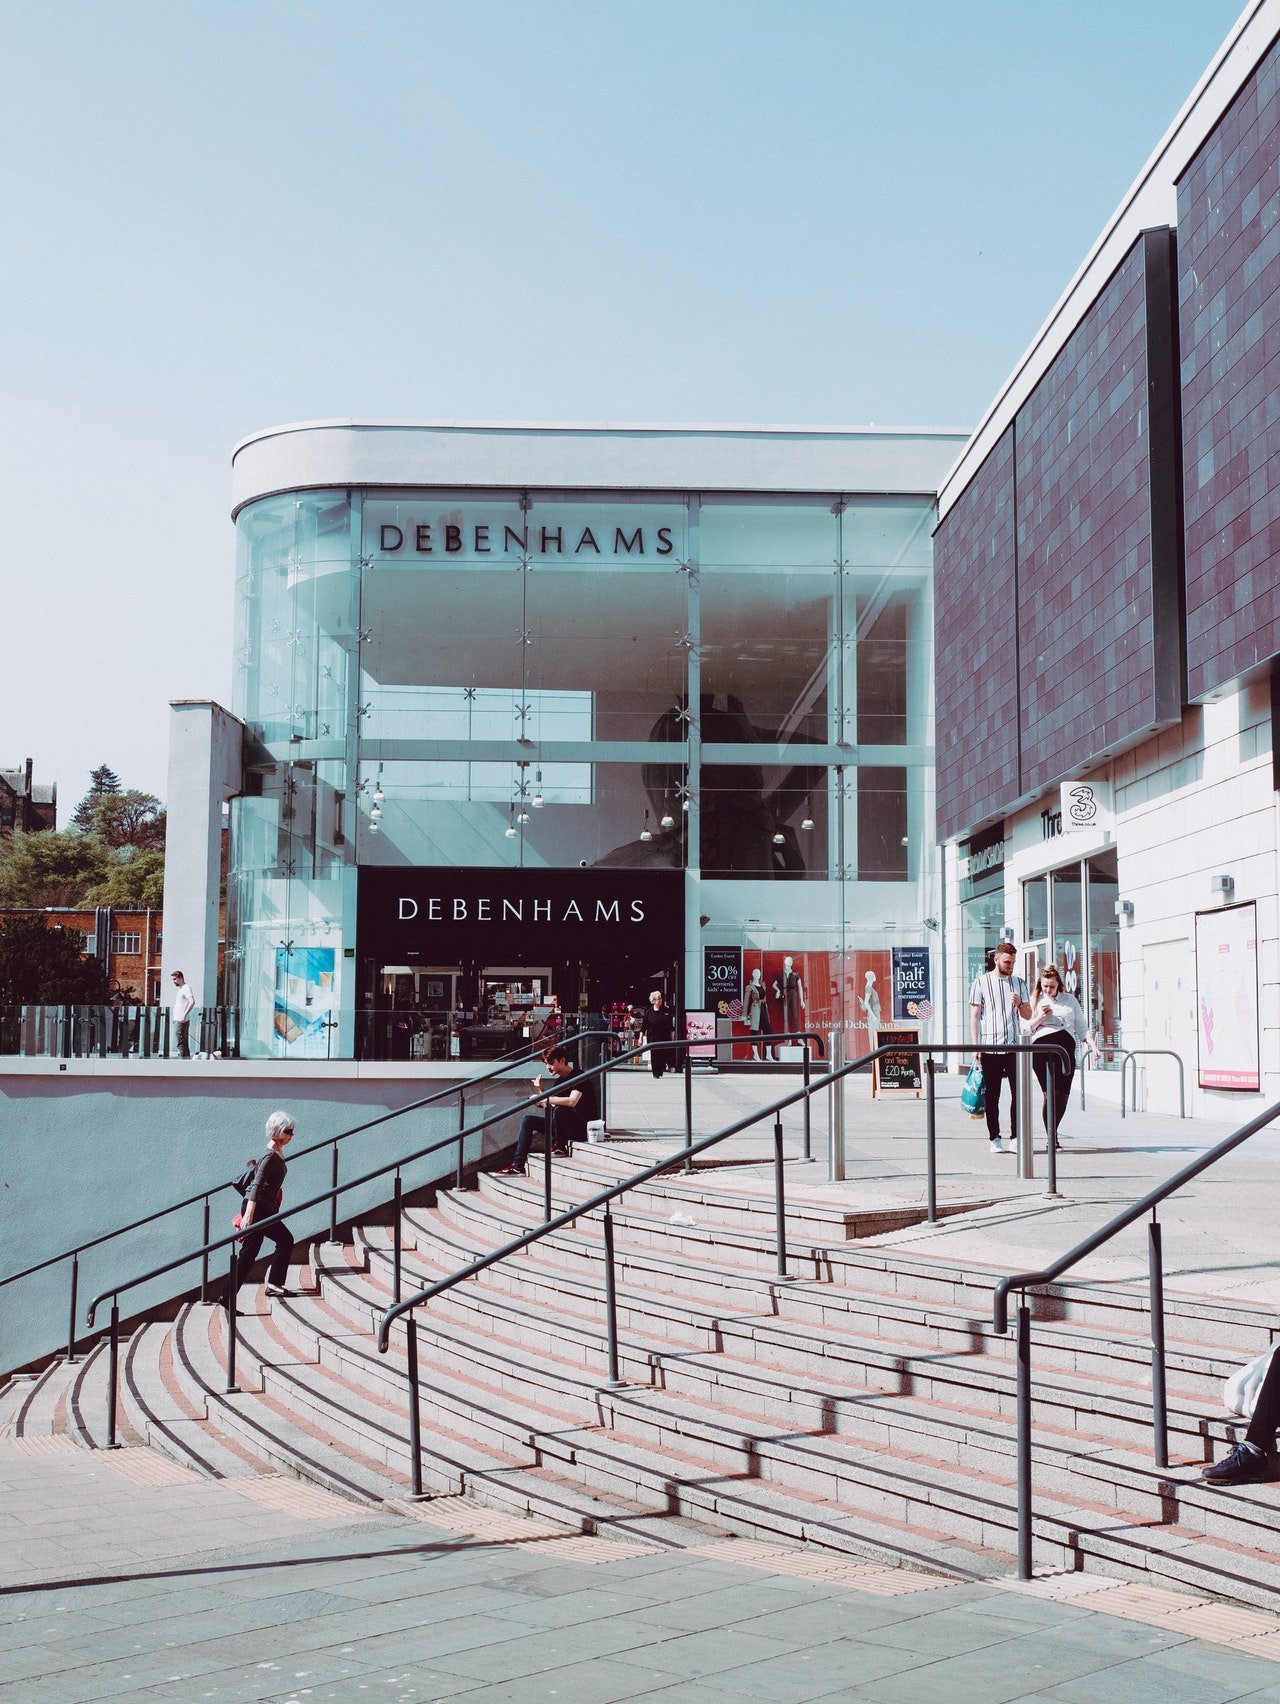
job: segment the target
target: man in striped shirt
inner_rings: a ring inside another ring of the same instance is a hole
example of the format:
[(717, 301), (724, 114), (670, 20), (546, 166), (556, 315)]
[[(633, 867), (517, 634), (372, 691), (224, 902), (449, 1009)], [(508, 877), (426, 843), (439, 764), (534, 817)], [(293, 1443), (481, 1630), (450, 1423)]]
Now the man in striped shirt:
[(975, 977), (970, 994), (970, 1034), (984, 1078), (985, 1112), (989, 1138), (995, 1152), (1002, 1151), (999, 1124), (999, 1098), (1002, 1081), (1008, 1079), (1011, 1107), (1011, 1143), (1016, 1146), (1018, 1132), (1015, 1066), (1018, 1055), (1004, 1049), (1023, 1040), (1019, 1019), (1031, 1017), (1028, 987), (1023, 979), (1012, 974), (1017, 952), (1011, 942), (1001, 941), (994, 950), (994, 969)]

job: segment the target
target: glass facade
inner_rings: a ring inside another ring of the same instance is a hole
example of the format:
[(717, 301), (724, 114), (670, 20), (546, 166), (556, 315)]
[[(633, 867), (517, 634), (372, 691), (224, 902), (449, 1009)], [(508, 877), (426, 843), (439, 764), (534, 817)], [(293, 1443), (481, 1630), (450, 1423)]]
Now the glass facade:
[(683, 1008), (703, 1007), (703, 947), (792, 956), (805, 981), (805, 1023), (865, 1032), (865, 963), (882, 967), (886, 1022), (894, 947), (932, 947), (922, 921), (937, 910), (933, 817), (931, 503), (928, 499), (366, 489), (284, 494), (249, 503), (238, 515), (236, 712), (250, 732), (245, 794), (232, 803), (228, 976), (243, 1015), (243, 1050), (356, 1056), (388, 1001), (417, 1006), (417, 1057), (444, 1045), (421, 1010), (478, 1005), (489, 969), (484, 942), (451, 946), (447, 962), (397, 965), (361, 934), (360, 883), (406, 872), (499, 872), (513, 906), (523, 880), (565, 872), (666, 872), (683, 887), (684, 935), (658, 963), (613, 964), (588, 940), (568, 969), (502, 945), (504, 983), (573, 1010), (598, 1010), (659, 975)]
[(1031, 980), (1051, 961), (1059, 966), (1065, 988), (1078, 998), (1095, 1041), (1104, 1051), (1103, 1066), (1113, 1066), (1121, 1043), (1119, 959), (1119, 930), (1114, 907), (1119, 894), (1116, 851), (1112, 850), (1081, 860), (1076, 860), (1023, 883), (1023, 923), (1027, 944), (1026, 967)]

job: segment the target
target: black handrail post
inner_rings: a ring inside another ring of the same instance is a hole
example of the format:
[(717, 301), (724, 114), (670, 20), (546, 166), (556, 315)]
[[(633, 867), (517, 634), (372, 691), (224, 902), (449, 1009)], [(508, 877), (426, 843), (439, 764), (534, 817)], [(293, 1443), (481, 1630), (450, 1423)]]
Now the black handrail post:
[(118, 1389), (119, 1309), (118, 1296), (113, 1296), (110, 1322), (107, 1405), (107, 1449), (119, 1448), (116, 1433), (116, 1416)]
[(460, 1089), (459, 1094), (459, 1132), (457, 1148), (457, 1158), (455, 1184), (457, 1189), (461, 1190), (464, 1186), (464, 1134), (466, 1123), (466, 1110), (465, 1089)]
[(203, 1305), (208, 1299), (209, 1275), (209, 1252), (207, 1246), (211, 1240), (211, 1208), (210, 1197), (206, 1193), (203, 1203), (203, 1216), (202, 1241), (205, 1246), (202, 1258), (200, 1296), (200, 1301)]
[(329, 1242), (335, 1244), (338, 1240), (338, 1197), (339, 1173), (339, 1153), (336, 1137), (332, 1145), (331, 1176), (331, 1185), (333, 1192), (330, 1198)]
[(811, 1078), (811, 1045), (807, 1036), (804, 1041), (803, 1060), (803, 1082), (805, 1090), (805, 1097), (803, 1103), (803, 1158), (807, 1161), (811, 1160), (811, 1096), (810, 1092)]
[(1045, 1087), (1047, 1116), (1047, 1150), (1048, 1172), (1046, 1197), (1058, 1197), (1056, 1165), (1058, 1144), (1057, 1139), (1057, 1087), (1059, 1080), (1059, 1049), (1055, 1046), (1050, 1049)]
[(410, 1311), (407, 1321), (407, 1361), (410, 1407), (409, 1421), (411, 1464), (411, 1489), (413, 1497), (418, 1498), (423, 1495), (420, 1423), (420, 1403), (417, 1335), (415, 1318)]
[(618, 1388), (623, 1384), (619, 1372), (619, 1360), (615, 1277), (614, 1228), (610, 1208), (606, 1203), (603, 1226), (605, 1265), (605, 1294), (608, 1352), (608, 1388)]
[(1030, 1311), (1023, 1291), (1017, 1312), (1017, 1366), (1016, 1399), (1018, 1502), (1017, 1518), (1018, 1578), (1024, 1582), (1032, 1578), (1031, 1390), (1030, 1355)]
[[(691, 1051), (686, 1047), (684, 1051), (683, 1069), (684, 1075), (686, 1151), (693, 1146), (693, 1096)], [(684, 1167), (685, 1174), (693, 1172), (692, 1159), (686, 1152)]]
[(553, 1113), (549, 1107), (544, 1120), (544, 1220), (549, 1221), (552, 1216), (552, 1133)]
[(1153, 1211), (1149, 1227), (1149, 1260), (1154, 1452), (1155, 1465), (1160, 1468), (1169, 1467), (1162, 1260), (1162, 1229)]
[(68, 1345), (66, 1360), (70, 1364), (74, 1364), (76, 1359), (76, 1325), (78, 1278), (78, 1253), (72, 1257), (69, 1318)]
[(394, 1300), (398, 1303), (401, 1298), (402, 1264), (402, 1182), (400, 1173), (397, 1169), (394, 1184), (393, 1217), (393, 1286)]
[(788, 1278), (785, 1220), (785, 1192), (782, 1118), (779, 1113), (774, 1124), (776, 1245), (777, 1249), (777, 1276), (782, 1279)]
[(931, 1224), (937, 1222), (936, 1130), (936, 1086), (935, 1079), (936, 1063), (931, 1054), (925, 1061), (926, 1082), (927, 1086), (926, 1103), (927, 1222)]
[(229, 1255), (227, 1287), (225, 1302), (228, 1330), (228, 1345), (225, 1389), (228, 1394), (238, 1390), (236, 1383), (236, 1361), (239, 1273), (239, 1245), (232, 1243)]

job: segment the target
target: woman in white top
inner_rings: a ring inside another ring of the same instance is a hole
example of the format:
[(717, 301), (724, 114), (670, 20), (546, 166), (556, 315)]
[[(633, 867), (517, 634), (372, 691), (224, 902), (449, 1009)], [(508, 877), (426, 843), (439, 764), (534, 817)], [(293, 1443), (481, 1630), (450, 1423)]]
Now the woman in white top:
[(1084, 1044), (1096, 1059), (1098, 1050), (1089, 1034), (1083, 1012), (1075, 996), (1064, 989), (1057, 965), (1051, 964), (1041, 971), (1032, 998), (1032, 1013), (1028, 1027), (1033, 1044), (1032, 1065), (1043, 1094), (1042, 1113), (1046, 1131), (1048, 1127), (1047, 1084), (1052, 1070), (1054, 1100), (1059, 1135), (1075, 1074), (1077, 1042)]

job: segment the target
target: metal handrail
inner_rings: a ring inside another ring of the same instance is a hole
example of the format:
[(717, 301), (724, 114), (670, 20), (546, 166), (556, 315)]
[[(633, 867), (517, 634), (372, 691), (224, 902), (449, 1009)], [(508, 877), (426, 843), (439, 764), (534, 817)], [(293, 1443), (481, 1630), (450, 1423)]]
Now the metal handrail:
[[(1180, 1055), (1172, 1049), (1130, 1049), (1122, 1053), (1120, 1064), (1120, 1107), (1122, 1120), (1126, 1114), (1125, 1096), (1126, 1084), (1126, 1073), (1129, 1061), (1142, 1057), (1172, 1057), (1178, 1065), (1180, 1097), (1180, 1118), (1186, 1119), (1185, 1067)], [(1133, 1081), (1134, 1112), (1137, 1113), (1138, 1070), (1135, 1062)]]
[[(72, 1261), (67, 1356), (68, 1362), (75, 1362), (77, 1341), (76, 1322), (80, 1256), (116, 1238), (124, 1236), (175, 1213), (203, 1202), (203, 1234), (206, 1245), (209, 1241), (210, 1199), (232, 1183), (227, 1179), (122, 1226), (117, 1227), (13, 1273), (0, 1277), (0, 1289), (67, 1260)], [(335, 1184), (337, 1145), (353, 1136), (457, 1094), (460, 1098), (460, 1112), (465, 1116), (465, 1094), (475, 1086), (486, 1084), (542, 1055), (551, 1043), (542, 1041), (504, 1059), (494, 1068), (464, 1081), (447, 1084), (426, 1096), (298, 1150), (290, 1159), (294, 1163), (326, 1147), (334, 1150)], [(607, 1040), (612, 1031), (584, 1031), (567, 1038), (566, 1045), (586, 1040)], [(208, 1258), (202, 1265), (201, 1300), (208, 1298)], [(456, 1132), (446, 1140), (457, 1141)]]
[(1152, 1355), (1154, 1465), (1168, 1467), (1168, 1427), (1164, 1348), (1163, 1276), (1161, 1228), (1154, 1214), (1159, 1204), (1280, 1116), (1279, 1101), (1183, 1168), (1040, 1271), (1010, 1274), (997, 1281), (993, 1297), (993, 1328), (1000, 1335), (1008, 1334), (1008, 1296), (1015, 1289), (1021, 1296), (1017, 1311), (1018, 1577), (1031, 1578), (1031, 1454), (1030, 1310), (1026, 1298), (1026, 1291), (1054, 1281), (1148, 1212), (1152, 1212), (1148, 1247)]
[[(237, 1246), (245, 1233), (233, 1230), (230, 1235), (210, 1240), (206, 1234), (204, 1242), (180, 1256), (135, 1277), (107, 1287), (93, 1298), (87, 1311), (87, 1328), (93, 1328), (98, 1306), (110, 1296), (112, 1303), (109, 1331), (107, 1447), (114, 1448), (118, 1375), (119, 1296), (200, 1258), (207, 1273), (209, 1255), (227, 1247), (230, 1251), (228, 1278), (228, 1338), (227, 1391), (235, 1391), (236, 1317), (234, 1299), (238, 1284)], [(330, 1189), (290, 1207), (288, 1213), (300, 1213), (323, 1203), (331, 1202), (330, 1237), (337, 1235), (337, 1196), (394, 1172), (396, 1283), (398, 1293), (402, 1191), (400, 1172), (409, 1165), (455, 1143), (458, 1147), (458, 1175), (462, 1175), (465, 1138), (481, 1133), (494, 1124), (531, 1109), (545, 1106), (549, 1090), (544, 1086), (534, 1096), (486, 1116), (477, 1125), (465, 1126), (420, 1150), (341, 1183), (336, 1178)], [(644, 1044), (577, 1073), (575, 1081), (598, 1079), (624, 1061), (658, 1048), (687, 1049), (691, 1044), (686, 1040)], [(252, 1222), (259, 1231), (282, 1222), (287, 1214), (282, 1210)], [(807, 1071), (805, 1084), (785, 1105), (825, 1085), (826, 1081), (810, 1086)], [(550, 1141), (546, 1142), (546, 1196), (550, 1212)], [(779, 1039), (820, 1040), (814, 1032), (799, 1032), (797, 1037), (786, 1035)], [(781, 1120), (776, 1128), (776, 1144), (781, 1154)], [(600, 1032), (585, 1032), (575, 1039), (589, 1039)], [(558, 1044), (549, 1041), (543, 1051)]]
[[(611, 1204), (620, 1196), (683, 1162), (687, 1170), (694, 1156), (774, 1115), (774, 1154), (776, 1281), (787, 1282), (791, 1278), (787, 1268), (782, 1111), (852, 1073), (885, 1056), (904, 1051), (898, 1044), (885, 1044), (813, 1081), (807, 1076), (801, 1087), (697, 1142), (687, 1140), (685, 1147), (558, 1215), (551, 1216), (549, 1192), (544, 1223), (406, 1299), (397, 1299), (380, 1320), (377, 1340), (379, 1353), (387, 1353), (390, 1330), (396, 1319), (407, 1314), (406, 1362), (409, 1387), (409, 1421), (412, 1495), (422, 1496), (422, 1475), (417, 1337), (413, 1309), (603, 1205), (603, 1240), (605, 1260), (605, 1302), (609, 1385), (616, 1388), (620, 1382)], [(654, 1044), (658, 1046), (687, 1046), (683, 1042)], [(811, 1032), (798, 1032), (805, 1041), (812, 1039)], [(774, 1039), (791, 1040), (797, 1037), (785, 1035)]]

